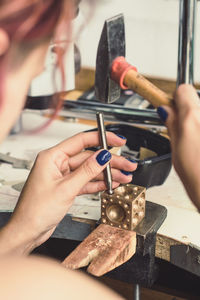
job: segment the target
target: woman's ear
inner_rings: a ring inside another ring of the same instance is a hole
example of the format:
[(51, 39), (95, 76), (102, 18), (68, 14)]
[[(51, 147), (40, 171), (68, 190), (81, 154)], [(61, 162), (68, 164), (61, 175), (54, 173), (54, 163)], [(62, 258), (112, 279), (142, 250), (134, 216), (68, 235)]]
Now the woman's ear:
[(4, 29), (0, 28), (0, 56), (5, 54), (8, 49), (10, 45), (10, 41), (9, 37), (7, 33)]

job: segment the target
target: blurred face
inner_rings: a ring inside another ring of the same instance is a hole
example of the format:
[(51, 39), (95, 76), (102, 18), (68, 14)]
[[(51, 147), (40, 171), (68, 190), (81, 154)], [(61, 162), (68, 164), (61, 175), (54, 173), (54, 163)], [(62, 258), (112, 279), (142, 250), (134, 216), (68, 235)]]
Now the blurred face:
[[(43, 71), (45, 58), (50, 41), (51, 29), (52, 31), (52, 36), (59, 37), (63, 32), (66, 34), (70, 34), (70, 25), (65, 23), (67, 20), (71, 20), (76, 14), (80, 0), (64, 1), (66, 5), (61, 8), (58, 4), (62, 2), (56, 1), (50, 6), (51, 18), (45, 17), (45, 26), (41, 25), (40, 30), (46, 29), (48, 31), (41, 35), (43, 40), (32, 39), (32, 44), (27, 42), (25, 44), (13, 45), (13, 41), (10, 42), (8, 34), (4, 29), (0, 27), (0, 63), (2, 58), (4, 63), (4, 57), (6, 57), (6, 64), (5, 62), (6, 70), (1, 67), (3, 80), (0, 77), (0, 95), (3, 99), (0, 99), (0, 142), (4, 139), (19, 118), (22, 109), (23, 109), (30, 84), (33, 78), (38, 75)], [(33, 2), (37, 2), (37, 8), (38, 6), (39, 0), (30, 1)], [(59, 10), (63, 8), (61, 15)], [(58, 19), (56, 22), (56, 15)], [(51, 25), (55, 23), (55, 26)]]
[(12, 56), (17, 60), (17, 57), (15, 49), (10, 49), (11, 60), (10, 65), (8, 61), (7, 69), (4, 75), (3, 88), (3, 98), (2, 105), (0, 111), (0, 143), (8, 135), (11, 129), (19, 118), (22, 109), (23, 109), (30, 84), (33, 78), (42, 72), (44, 67), (44, 62), (46, 54), (49, 44), (48, 41), (33, 49), (20, 64), (16, 63), (13, 67)]

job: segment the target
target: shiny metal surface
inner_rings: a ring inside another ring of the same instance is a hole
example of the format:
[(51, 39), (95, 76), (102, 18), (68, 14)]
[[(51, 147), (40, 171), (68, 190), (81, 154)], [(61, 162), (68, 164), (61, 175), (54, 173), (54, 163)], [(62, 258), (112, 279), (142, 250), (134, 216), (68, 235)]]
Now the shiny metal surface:
[(121, 56), (125, 57), (125, 37), (124, 18), (122, 13), (118, 15), (110, 18), (105, 21), (98, 46), (96, 62), (95, 83), (95, 92), (97, 99), (104, 103), (111, 103), (116, 101), (120, 97), (121, 91), (120, 86), (116, 82), (111, 79), (110, 72), (110, 68), (113, 61), (116, 57)]
[(178, 65), (177, 82), (177, 86), (183, 83), (193, 84), (194, 70), (194, 51), (195, 29), (195, 19), (197, 3), (197, 0), (180, 0), (179, 7), (179, 34), (178, 57)]
[(140, 288), (139, 284), (135, 284), (134, 289), (134, 298), (132, 299), (136, 300), (140, 300), (141, 299), (140, 296)]
[(134, 230), (140, 223), (144, 219), (145, 213), (145, 204), (146, 206), (145, 195), (146, 189), (141, 186), (130, 184), (125, 184), (118, 187), (114, 189), (112, 196), (105, 190), (101, 195), (101, 223), (109, 225), (114, 227), (121, 228), (128, 230)]
[[(97, 121), (99, 134), (100, 144), (103, 149), (108, 149), (106, 135), (104, 123), (104, 118), (103, 113), (99, 112), (98, 111), (96, 115)], [(109, 163), (106, 168), (104, 173), (105, 175), (106, 182), (109, 194), (113, 194), (112, 183), (112, 177), (110, 165)]]

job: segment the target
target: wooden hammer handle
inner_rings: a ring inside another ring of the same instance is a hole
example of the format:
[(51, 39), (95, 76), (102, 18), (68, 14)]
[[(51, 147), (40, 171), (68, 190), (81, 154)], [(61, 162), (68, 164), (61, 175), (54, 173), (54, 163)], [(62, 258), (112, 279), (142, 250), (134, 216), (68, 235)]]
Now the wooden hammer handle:
[(124, 82), (123, 82), (127, 87), (140, 95), (150, 102), (154, 107), (156, 107), (164, 105), (172, 105), (172, 98), (167, 94), (154, 85), (135, 70), (131, 69), (126, 74), (124, 78)]
[(173, 102), (171, 97), (167, 94), (158, 88), (140, 74), (137, 71), (135, 67), (131, 65), (126, 61), (124, 57), (120, 56), (113, 61), (110, 74), (111, 74), (111, 78), (119, 84), (122, 89), (126, 89), (127, 88), (132, 89), (132, 90), (140, 95), (150, 102), (154, 107), (157, 107), (163, 105), (172, 105)]

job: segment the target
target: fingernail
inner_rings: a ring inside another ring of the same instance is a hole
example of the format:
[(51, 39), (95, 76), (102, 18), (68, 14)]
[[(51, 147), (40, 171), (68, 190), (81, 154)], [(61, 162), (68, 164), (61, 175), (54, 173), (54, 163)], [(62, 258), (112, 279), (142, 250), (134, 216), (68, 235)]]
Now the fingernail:
[(127, 176), (130, 175), (132, 175), (132, 172), (128, 172), (128, 171), (121, 170), (121, 174), (122, 173)]
[(110, 152), (107, 150), (103, 150), (97, 155), (96, 159), (99, 165), (103, 166), (105, 164), (110, 160), (112, 156)]
[(128, 139), (127, 138), (121, 135), (117, 134), (117, 136), (124, 140)]
[(163, 122), (165, 122), (168, 116), (168, 114), (166, 110), (161, 106), (157, 108), (157, 112), (160, 118)]

